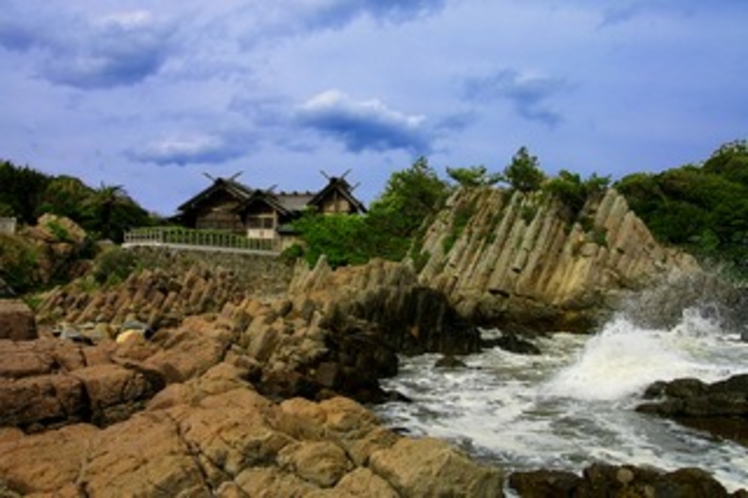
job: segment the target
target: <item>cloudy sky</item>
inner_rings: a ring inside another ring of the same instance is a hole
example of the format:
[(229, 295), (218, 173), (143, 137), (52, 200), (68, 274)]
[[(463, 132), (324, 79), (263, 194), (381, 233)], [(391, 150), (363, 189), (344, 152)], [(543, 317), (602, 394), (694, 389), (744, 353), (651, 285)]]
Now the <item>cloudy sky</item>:
[(748, 3), (744, 0), (318, 0), (63, 0), (4, 0), (0, 18), (0, 158), (49, 173), (78, 175), (91, 186), (121, 185), (146, 208), (165, 214), (209, 184), (204, 172), (214, 177), (235, 175), (250, 187), (290, 190), (318, 189), (326, 183), (319, 170), (336, 176), (350, 169), (349, 181), (360, 184), (356, 192), (368, 203), (381, 191), (389, 175), (424, 155), (439, 173), (447, 166), (485, 165), (494, 172), (503, 169), (520, 146), (526, 145), (550, 175), (561, 169), (619, 177), (632, 171), (656, 171), (704, 159), (722, 143), (748, 137)]

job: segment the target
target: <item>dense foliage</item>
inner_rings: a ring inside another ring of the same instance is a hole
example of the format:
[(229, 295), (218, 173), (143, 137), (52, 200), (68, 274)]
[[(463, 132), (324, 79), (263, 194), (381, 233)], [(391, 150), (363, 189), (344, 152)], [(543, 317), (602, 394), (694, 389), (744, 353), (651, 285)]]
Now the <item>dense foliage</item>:
[(557, 176), (548, 180), (543, 186), (543, 190), (559, 199), (571, 212), (572, 217), (576, 217), (580, 213), (584, 206), (591, 197), (602, 194), (606, 190), (610, 183), (610, 177), (599, 177), (594, 173), (584, 181), (579, 174), (573, 173), (566, 170), (561, 170)]
[(76, 178), (68, 176), (49, 176), (25, 166), (19, 167), (7, 161), (0, 162), (0, 216), (15, 216), (21, 224), (33, 225), (41, 214), (50, 213), (67, 217), (74, 221), (87, 231), (92, 237), (120, 242), (125, 231), (132, 227), (150, 225), (152, 216), (128, 196), (121, 186), (110, 186), (102, 184), (99, 188), (91, 188)]
[(418, 230), (436, 213), (441, 210), (452, 189), (448, 183), (438, 177), (425, 158), (419, 158), (411, 167), (394, 173), (390, 178), (383, 192), (372, 204), (368, 213), (360, 218), (343, 215), (323, 215), (310, 212), (293, 225), (301, 234), (305, 244), (304, 257), (312, 265), (322, 253), (326, 255), (331, 265), (336, 266), (366, 262), (369, 258), (378, 257), (391, 260), (400, 260), (404, 258)]
[[(548, 179), (541, 169), (537, 157), (530, 154), (526, 147), (521, 147), (512, 159), (511, 163), (500, 173), (489, 173), (484, 166), (447, 168), (447, 175), (457, 186), (441, 179), (424, 158), (420, 158), (409, 168), (393, 173), (380, 197), (373, 203), (368, 214), (362, 217), (308, 213), (294, 224), (304, 242), (303, 246), (295, 246), (286, 254), (290, 256), (303, 255), (310, 265), (315, 263), (321, 254), (325, 254), (332, 266), (363, 263), (374, 257), (401, 261), (412, 248), (411, 254), (417, 259), (420, 252), (417, 247), (422, 231), (443, 207), (446, 200), (456, 187), (463, 188), (487, 187), (501, 181), (508, 184), (511, 188), (525, 193), (541, 190), (560, 199), (570, 210), (571, 217), (576, 217), (589, 197), (604, 191), (611, 180), (594, 175), (583, 181), (579, 175), (564, 170), (556, 178)], [(452, 231), (444, 242), (446, 252), (452, 246), (476, 209), (476, 205), (458, 207)]]
[(502, 180), (503, 175), (498, 173), (488, 173), (487, 168), (482, 166), (461, 167), (453, 168), (447, 167), (446, 171), (448, 176), (453, 180), (461, 187), (467, 188), (493, 185)]
[(680, 246), (709, 262), (725, 263), (741, 277), (748, 276), (748, 147), (744, 140), (723, 145), (702, 165), (687, 165), (657, 174), (639, 173), (627, 176), (616, 184), (616, 188), (625, 195), (631, 207), (645, 222), (656, 237), (662, 242)]

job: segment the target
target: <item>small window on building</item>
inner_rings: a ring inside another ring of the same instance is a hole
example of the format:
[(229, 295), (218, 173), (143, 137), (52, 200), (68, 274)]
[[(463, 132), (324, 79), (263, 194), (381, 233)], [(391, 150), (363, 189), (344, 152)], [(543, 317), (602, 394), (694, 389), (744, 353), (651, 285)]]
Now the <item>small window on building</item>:
[(250, 229), (273, 229), (275, 226), (275, 221), (274, 216), (270, 215), (261, 215), (257, 216), (249, 216), (247, 219), (247, 227)]

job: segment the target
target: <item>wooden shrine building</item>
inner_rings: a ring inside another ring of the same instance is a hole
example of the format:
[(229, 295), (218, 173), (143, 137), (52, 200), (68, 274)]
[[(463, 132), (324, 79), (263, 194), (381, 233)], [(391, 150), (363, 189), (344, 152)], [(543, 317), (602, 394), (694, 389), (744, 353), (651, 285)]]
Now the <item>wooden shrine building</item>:
[(344, 177), (327, 177), (328, 184), (316, 192), (275, 192), (271, 189), (266, 190), (250, 188), (236, 181), (236, 176), (227, 179), (221, 178), (213, 179), (213, 184), (178, 207), (178, 213), (175, 220), (180, 224), (190, 228), (227, 231), (239, 234), (243, 234), (252, 239), (293, 239), (294, 233), (290, 224), (305, 212), (311, 210), (321, 213), (332, 213), (355, 214), (364, 213), (367, 209), (353, 194), (353, 188)]

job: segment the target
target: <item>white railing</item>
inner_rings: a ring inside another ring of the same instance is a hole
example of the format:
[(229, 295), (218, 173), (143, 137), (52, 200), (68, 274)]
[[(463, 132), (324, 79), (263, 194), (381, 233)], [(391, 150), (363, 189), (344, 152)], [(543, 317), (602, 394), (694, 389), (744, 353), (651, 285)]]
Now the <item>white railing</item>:
[(281, 242), (279, 238), (269, 239), (257, 239), (249, 238), (229, 232), (213, 230), (198, 230), (179, 227), (147, 227), (145, 228), (137, 228), (125, 233), (122, 247), (166, 247), (179, 250), (198, 250), (224, 252), (261, 254), (270, 255), (278, 255), (281, 251)]

